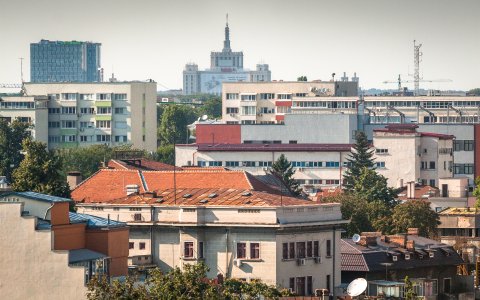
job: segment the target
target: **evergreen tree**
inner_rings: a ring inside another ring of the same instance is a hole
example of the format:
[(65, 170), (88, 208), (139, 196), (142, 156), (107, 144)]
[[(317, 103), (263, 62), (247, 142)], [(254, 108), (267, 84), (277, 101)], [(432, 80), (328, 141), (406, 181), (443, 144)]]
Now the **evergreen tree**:
[(297, 181), (293, 177), (295, 172), (292, 165), (287, 159), (284, 154), (280, 154), (282, 155), (273, 163), (272, 168), (272, 173), (282, 180), (285, 185), (293, 195), (301, 195), (301, 190)]
[(363, 168), (374, 169), (373, 149), (371, 148), (366, 135), (364, 132), (358, 131), (355, 136), (356, 141), (350, 154), (348, 159), (347, 159), (349, 166), (345, 173), (344, 178), (344, 187), (348, 193), (353, 190), (355, 183), (358, 179)]
[(46, 144), (37, 141), (33, 141), (29, 139), (25, 139), (22, 144), (25, 157), (20, 164), (20, 165), (13, 173), (13, 181), (12, 188), (16, 191), (31, 191), (63, 197), (69, 197), (70, 193), (68, 184), (66, 180), (61, 174), (62, 166), (61, 161), (57, 155), (52, 151), (47, 150)]

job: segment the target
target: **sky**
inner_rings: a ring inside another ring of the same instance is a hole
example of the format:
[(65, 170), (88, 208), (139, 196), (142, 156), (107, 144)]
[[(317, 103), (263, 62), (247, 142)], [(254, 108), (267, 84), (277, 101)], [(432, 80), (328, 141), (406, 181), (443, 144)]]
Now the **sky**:
[(113, 71), (119, 80), (140, 80), (153, 79), (158, 82), (158, 90), (182, 88), (182, 71), (187, 62), (196, 62), (201, 69), (209, 67), (210, 51), (220, 51), (223, 47), (225, 16), (228, 12), (232, 50), (244, 52), (244, 68), (254, 69), (257, 63), (269, 63), (273, 80), (294, 80), (303, 74), (310, 79), (330, 80), (332, 74), (352, 76), (356, 72), (362, 88), (396, 88), (396, 83), (384, 85), (383, 81), (395, 81), (400, 73), (405, 80), (413, 80), (413, 39), (422, 44), (423, 57), (420, 66), (420, 75), (427, 80), (448, 79), (452, 82), (421, 83), (420, 88), (468, 90), (480, 86), (479, 78), (480, 62), (480, 0), (344, 0), (340, 1), (324, 0), (171, 0), (0, 0), (1, 21), (0, 34), (0, 83), (20, 83), (20, 57), (24, 58), (23, 68), (25, 81), (30, 79), (29, 44), (43, 39), (92, 41), (102, 43), (102, 64), (107, 79)]

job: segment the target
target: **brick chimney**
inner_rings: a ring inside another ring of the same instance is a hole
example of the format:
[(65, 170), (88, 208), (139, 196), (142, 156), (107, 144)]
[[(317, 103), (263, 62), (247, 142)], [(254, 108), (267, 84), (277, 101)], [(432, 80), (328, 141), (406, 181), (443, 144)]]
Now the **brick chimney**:
[(418, 236), (419, 234), (419, 229), (417, 228), (408, 228), (407, 230), (407, 234), (409, 235), (413, 235)]
[(77, 186), (77, 185), (81, 183), (82, 179), (81, 173), (77, 171), (72, 171), (67, 173), (67, 181), (71, 191), (72, 190)]

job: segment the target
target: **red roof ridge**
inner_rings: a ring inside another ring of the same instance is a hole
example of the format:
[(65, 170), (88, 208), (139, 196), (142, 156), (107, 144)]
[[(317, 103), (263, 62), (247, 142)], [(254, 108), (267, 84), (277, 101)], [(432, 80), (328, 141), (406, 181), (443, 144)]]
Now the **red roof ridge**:
[(111, 160), (108, 162), (112, 162), (119, 166), (119, 167), (123, 169), (128, 170), (128, 168), (120, 163), (116, 160), (114, 159), (110, 159)]
[(248, 185), (249, 185), (251, 190), (254, 190), (254, 188), (252, 184), (248, 175), (247, 176), (247, 172), (243, 171), (243, 173), (247, 181)]

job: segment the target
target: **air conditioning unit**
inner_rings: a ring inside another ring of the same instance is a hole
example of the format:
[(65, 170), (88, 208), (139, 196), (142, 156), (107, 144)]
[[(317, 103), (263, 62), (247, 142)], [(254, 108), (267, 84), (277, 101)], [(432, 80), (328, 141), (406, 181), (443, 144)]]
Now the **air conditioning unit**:
[(314, 262), (318, 264), (322, 263), (322, 261), (321, 257), (314, 257)]
[(306, 260), (302, 258), (303, 259), (297, 259), (297, 265), (300, 266), (304, 266), (306, 264)]
[(429, 252), (429, 257), (432, 258), (434, 257), (434, 252)]
[(410, 254), (405, 254), (405, 260), (410, 260)]
[(243, 263), (241, 259), (235, 259), (234, 261), (234, 265), (237, 267), (241, 267)]
[(394, 262), (398, 261), (398, 256), (397, 255), (393, 255), (392, 258), (392, 259)]

